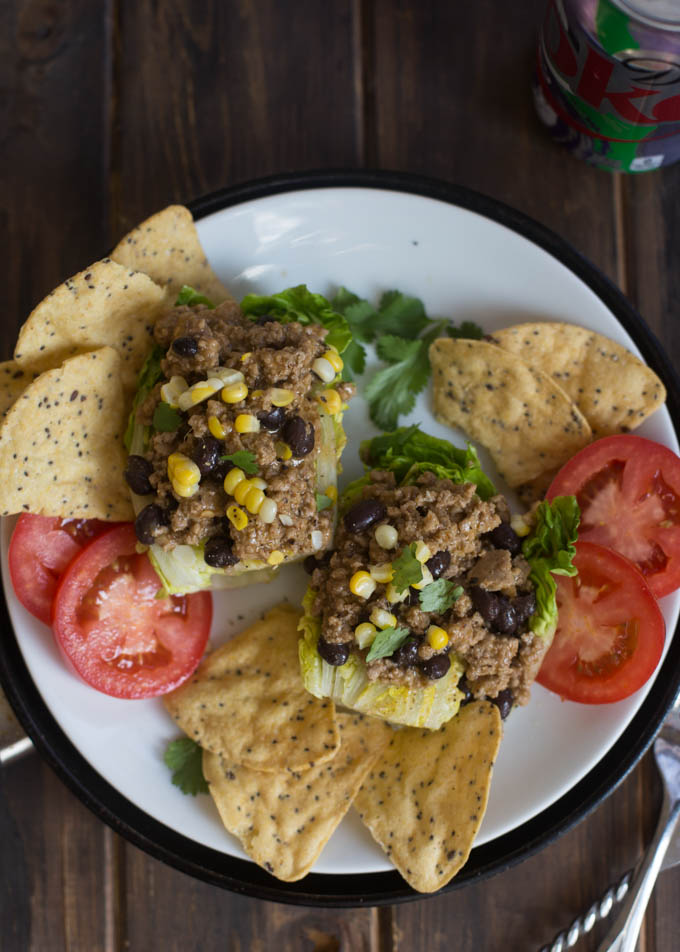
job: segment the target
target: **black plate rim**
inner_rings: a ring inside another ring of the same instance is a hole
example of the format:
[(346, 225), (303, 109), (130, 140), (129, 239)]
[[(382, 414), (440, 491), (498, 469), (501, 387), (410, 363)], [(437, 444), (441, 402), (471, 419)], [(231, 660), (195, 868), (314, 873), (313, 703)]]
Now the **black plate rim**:
[[(69, 740), (47, 708), (31, 678), (16, 641), (3, 594), (0, 609), (5, 635), (0, 644), (0, 681), (20, 721), (42, 756), (83, 804), (118, 833), (150, 855), (191, 876), (237, 893), (269, 901), (332, 908), (384, 905), (422, 899), (395, 871), (353, 875), (312, 873), (298, 883), (281, 883), (251, 862), (232, 857), (183, 836), (136, 807), (96, 772)], [(635, 341), (648, 364), (662, 377), (667, 388), (667, 406), (677, 433), (680, 428), (680, 381), (661, 344), (619, 289), (595, 266), (566, 241), (531, 217), (493, 198), (461, 186), (401, 171), (340, 169), (292, 172), (229, 186), (192, 201), (189, 206), (197, 220), (225, 208), (280, 193), (325, 188), (366, 188), (400, 192), (435, 199), (479, 214), (513, 230), (552, 255), (576, 275), (604, 302)], [(442, 892), (454, 890), (504, 871), (555, 841), (584, 818), (623, 781), (649, 747), (680, 687), (680, 638), (674, 639), (649, 695), (618, 741), (587, 775), (547, 809), (505, 835), (473, 849), (467, 865)]]

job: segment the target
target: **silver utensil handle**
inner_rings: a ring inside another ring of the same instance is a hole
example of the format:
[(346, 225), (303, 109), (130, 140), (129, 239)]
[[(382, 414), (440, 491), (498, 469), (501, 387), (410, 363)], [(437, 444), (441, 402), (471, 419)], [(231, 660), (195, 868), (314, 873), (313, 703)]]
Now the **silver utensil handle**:
[(675, 825), (680, 815), (680, 800), (673, 800), (665, 789), (662, 805), (654, 836), (642, 862), (637, 870), (619, 913), (610, 930), (598, 948), (598, 952), (634, 952), (647, 905), (653, 889), (666, 852), (671, 841)]
[(574, 919), (568, 928), (558, 933), (550, 944), (542, 947), (540, 952), (562, 952), (573, 947), (581, 937), (590, 932), (597, 922), (607, 919), (610, 915), (615, 905), (621, 902), (627, 894), (634, 872), (631, 868), (618, 881), (608, 889), (600, 899), (593, 903), (587, 911)]
[(24, 736), (12, 743), (0, 748), (0, 765), (4, 765), (20, 758), (34, 749), (32, 742), (28, 737)]

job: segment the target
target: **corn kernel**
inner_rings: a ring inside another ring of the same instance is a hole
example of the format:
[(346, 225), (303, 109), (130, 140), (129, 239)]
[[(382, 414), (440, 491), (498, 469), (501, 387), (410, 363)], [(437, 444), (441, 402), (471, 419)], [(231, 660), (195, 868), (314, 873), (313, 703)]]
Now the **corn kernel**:
[(250, 357), (252, 352), (245, 352), (240, 358), (242, 362), (244, 362)]
[(228, 434), (219, 418), (214, 415), (210, 415), (208, 418), (208, 427), (211, 434), (217, 439), (224, 439)]
[(261, 522), (269, 524), (273, 523), (275, 518), (276, 518), (278, 507), (276, 502), (270, 498), (265, 497), (258, 512), (258, 517)]
[(391, 582), (394, 575), (394, 571), (391, 563), (387, 562), (369, 566), (369, 572), (372, 578), (377, 582), (385, 584)]
[(319, 394), (318, 399), (319, 405), (330, 415), (336, 415), (342, 408), (342, 399), (336, 390), (330, 388)]
[(172, 480), (172, 486), (175, 493), (182, 498), (190, 498), (198, 492), (199, 486), (198, 484), (188, 485), (183, 485)]
[(279, 550), (273, 550), (270, 554), (267, 559), (268, 564), (275, 566), (280, 564), (284, 561), (285, 557), (283, 553)]
[(383, 524), (376, 528), (374, 536), (377, 543), (384, 549), (391, 549), (396, 547), (398, 540), (398, 533), (395, 527), (388, 524)]
[(409, 590), (407, 587), (403, 592), (398, 592), (394, 585), (390, 582), (387, 586), (385, 592), (385, 596), (387, 600), (391, 604), (401, 603), (407, 599), (409, 595)]
[(338, 496), (338, 491), (336, 486), (330, 484), (324, 491), (325, 495), (334, 503), (337, 502)]
[(321, 549), (323, 545), (323, 533), (319, 530), (313, 530), (311, 533), (310, 540), (313, 548), (316, 552)]
[(200, 471), (197, 465), (189, 458), (181, 453), (173, 453), (168, 457), (167, 466), (167, 470), (170, 480), (184, 486), (192, 486), (197, 484), (200, 480)]
[(237, 433), (241, 434), (248, 433), (254, 433), (260, 431), (260, 422), (257, 417), (251, 414), (239, 414), (234, 421), (234, 427)]
[(232, 505), (227, 507), (226, 514), (233, 526), (238, 530), (243, 530), (248, 524), (248, 517), (245, 511), (238, 506)]
[(283, 461), (286, 461), (292, 458), (292, 451), (290, 447), (285, 443), (281, 441), (275, 441), (275, 449), (277, 458)]
[(431, 551), (425, 542), (421, 540), (415, 541), (415, 558), (421, 563), (427, 562), (432, 556)]
[(265, 498), (263, 491), (253, 486), (246, 495), (244, 502), (247, 510), (252, 514), (257, 514)]
[(234, 491), (239, 484), (245, 481), (245, 473), (239, 468), (233, 468), (225, 476), (223, 484), (224, 491), (228, 494), (233, 495)]
[(251, 397), (255, 399), (258, 399), (264, 396), (264, 391), (260, 389), (256, 389), (251, 392)]
[(434, 581), (433, 577), (430, 571), (424, 563), (421, 567), (422, 569), (422, 579), (418, 582), (413, 584), (412, 586), (414, 589), (421, 590)]
[(324, 383), (330, 383), (335, 378), (336, 373), (331, 363), (324, 357), (319, 357), (312, 364), (312, 370)]
[(270, 399), (273, 406), (280, 407), (285, 407), (292, 403), (295, 398), (294, 392), (288, 389), (278, 388), (273, 388), (269, 394)]
[(191, 407), (207, 399), (223, 387), (223, 382), (218, 378), (210, 378), (210, 379), (196, 383), (177, 398), (178, 407), (183, 410), (187, 410)]
[(363, 649), (369, 647), (375, 638), (377, 631), (376, 626), (369, 622), (365, 622), (360, 624), (355, 628), (354, 633), (355, 639), (359, 647)]
[(368, 599), (373, 593), (376, 587), (376, 583), (371, 577), (369, 573), (365, 571), (357, 571), (351, 578), (349, 584), (350, 591), (354, 594), (364, 599)]
[(442, 650), (447, 647), (449, 640), (448, 633), (442, 628), (432, 624), (427, 630), (426, 636), (428, 643), (433, 650), (438, 651)]
[(343, 369), (344, 363), (336, 349), (329, 349), (324, 353), (323, 358), (329, 362), (336, 373), (340, 373)]
[(511, 517), (511, 527), (520, 538), (528, 535), (531, 530), (530, 525), (527, 521), (527, 517), (529, 513), (521, 515), (516, 514)]
[(265, 490), (267, 488), (267, 484), (265, 480), (260, 477), (253, 477), (250, 481), (250, 485), (261, 490)]
[(370, 621), (377, 627), (381, 629), (396, 627), (397, 623), (397, 620), (395, 615), (381, 608), (374, 608), (370, 614)]
[(189, 388), (186, 380), (182, 376), (174, 375), (169, 381), (162, 385), (161, 390), (161, 399), (171, 407), (176, 408), (179, 406), (178, 401), (179, 396)]
[(238, 382), (229, 385), (223, 388), (221, 394), (222, 401), (228, 404), (235, 404), (244, 400), (248, 394), (248, 388), (244, 382)]
[(246, 497), (253, 487), (251, 481), (247, 479), (238, 482), (232, 493), (237, 503), (241, 505), (245, 503)]
[(242, 372), (231, 368), (218, 367), (209, 371), (210, 378), (219, 378), (223, 387), (239, 382), (243, 381), (244, 377)]

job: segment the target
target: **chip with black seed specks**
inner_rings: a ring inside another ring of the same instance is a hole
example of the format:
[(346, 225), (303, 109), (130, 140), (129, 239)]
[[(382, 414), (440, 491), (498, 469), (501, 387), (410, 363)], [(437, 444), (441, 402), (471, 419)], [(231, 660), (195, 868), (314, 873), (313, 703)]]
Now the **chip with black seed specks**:
[(298, 770), (324, 763), (334, 757), (340, 743), (334, 704), (330, 699), (318, 699), (308, 693), (303, 686), (298, 663), (298, 625), (300, 613), (288, 605), (282, 604), (272, 609), (262, 619), (204, 658), (193, 677), (178, 689), (164, 697), (165, 706), (178, 725), (204, 749), (223, 756), (227, 762), (236, 763), (260, 770), (273, 772), (287, 768)]
[(205, 751), (203, 757), (203, 772), (225, 828), (240, 840), (246, 853), (257, 863), (280, 880), (295, 881), (304, 877), (312, 867), (328, 840), (347, 812), (365, 776), (382, 752), (393, 732), (383, 721), (358, 714), (338, 714), (341, 744), (333, 759), (326, 763), (303, 771), (283, 769), (274, 773), (267, 773), (231, 763), (223, 757)]
[(110, 347), (103, 348), (70, 358), (60, 367), (42, 373), (26, 387), (6, 414), (0, 426), (0, 471), (13, 477), (0, 481), (0, 515), (27, 512), (65, 518), (95, 518), (112, 521), (129, 521), (135, 517), (124, 477), (126, 455), (122, 439), (126, 421), (126, 412), (121, 381), (121, 361), (117, 351)]
[(435, 732), (409, 728), (395, 732), (384, 754), (371, 770), (355, 799), (355, 806), (365, 825), (407, 882), (418, 892), (433, 892), (445, 886), (466, 862), (486, 810), (493, 766), (502, 735), (502, 724), (498, 707), (486, 701), (475, 701), (463, 707), (459, 714)]
[(144, 221), (122, 239), (111, 254), (113, 260), (149, 275), (154, 281), (165, 289), (166, 304), (173, 305), (183, 285), (187, 285), (206, 296), (214, 305), (233, 298), (214, 273), (201, 246), (191, 212), (184, 206), (174, 205), (167, 207)]
[(120, 370), (125, 398), (129, 400), (136, 389), (138, 373), (153, 343), (152, 334), (153, 325), (164, 307), (164, 291), (145, 274), (133, 271), (109, 259), (102, 259), (65, 281), (37, 305), (21, 328), (14, 354), (15, 363), (28, 371), (53, 369), (70, 356), (105, 346), (113, 347), (120, 355)]

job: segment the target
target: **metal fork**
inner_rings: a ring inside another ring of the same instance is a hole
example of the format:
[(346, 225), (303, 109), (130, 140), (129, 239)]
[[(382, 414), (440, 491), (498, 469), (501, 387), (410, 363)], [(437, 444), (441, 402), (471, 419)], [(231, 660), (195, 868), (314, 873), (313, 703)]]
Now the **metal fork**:
[(634, 952), (647, 905), (680, 814), (680, 694), (671, 708), (654, 743), (654, 755), (663, 785), (663, 800), (654, 836), (640, 865), (637, 869), (619, 913), (611, 929), (598, 948), (598, 952)]

